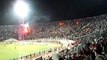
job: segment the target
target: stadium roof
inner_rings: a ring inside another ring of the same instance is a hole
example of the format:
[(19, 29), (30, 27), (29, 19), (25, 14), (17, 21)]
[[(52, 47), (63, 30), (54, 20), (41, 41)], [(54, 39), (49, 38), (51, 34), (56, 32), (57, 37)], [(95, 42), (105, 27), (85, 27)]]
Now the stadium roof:
[[(27, 1), (29, 3), (32, 9), (31, 15), (30, 13), (29, 16), (27, 19), (27, 20), (32, 21), (37, 20), (37, 17), (34, 16), (40, 16), (39, 19), (42, 16), (48, 16), (52, 18), (50, 19), (47, 18), (46, 20), (45, 18), (45, 20), (41, 18), (39, 21), (42, 22), (47, 21), (47, 19), (49, 20), (48, 21), (64, 20), (68, 20), (76, 18), (77, 20), (77, 18), (81, 18), (95, 16), (103, 14), (106, 14), (107, 12), (107, 0), (24, 0)], [(12, 5), (15, 0), (0, 0), (0, 24), (17, 24), (17, 20), (18, 18), (14, 16), (14, 14), (12, 12)]]

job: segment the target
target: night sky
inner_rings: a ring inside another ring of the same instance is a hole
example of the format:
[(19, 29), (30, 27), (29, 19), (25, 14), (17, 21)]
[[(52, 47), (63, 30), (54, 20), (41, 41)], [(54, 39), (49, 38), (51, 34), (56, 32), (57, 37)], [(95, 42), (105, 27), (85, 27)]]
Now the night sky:
[[(107, 14), (107, 0), (24, 0), (29, 4), (31, 12), (30, 13), (26, 19), (26, 21), (33, 22), (39, 22), (52, 21), (65, 20), (69, 20), (81, 18), (89, 17), (105, 14)], [(14, 4), (15, 0), (0, 0), (0, 25), (14, 24), (18, 24), (17, 23), (19, 19), (13, 12), (13, 2)], [(42, 18), (43, 16), (47, 17), (46, 19)]]

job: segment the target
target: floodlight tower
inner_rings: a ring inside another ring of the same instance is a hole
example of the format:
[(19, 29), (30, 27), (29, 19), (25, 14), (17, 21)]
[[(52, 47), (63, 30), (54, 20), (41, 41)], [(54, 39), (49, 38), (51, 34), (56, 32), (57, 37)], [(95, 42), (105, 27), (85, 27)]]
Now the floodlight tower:
[(17, 16), (21, 18), (22, 19), (23, 19), (27, 16), (29, 12), (29, 8), (27, 3), (23, 0), (16, 0), (15, 4), (14, 5), (14, 10)]
[[(29, 8), (27, 3), (23, 0), (16, 0), (14, 4), (14, 11), (17, 16), (18, 16), (19, 20), (19, 27), (21, 24), (24, 24), (24, 21), (27, 16), (29, 12)], [(23, 35), (18, 33), (19, 35), (18, 34), (19, 38), (20, 39), (24, 37), (19, 37)], [(17, 32), (21, 32), (21, 30), (20, 26), (19, 29), (20, 31)]]

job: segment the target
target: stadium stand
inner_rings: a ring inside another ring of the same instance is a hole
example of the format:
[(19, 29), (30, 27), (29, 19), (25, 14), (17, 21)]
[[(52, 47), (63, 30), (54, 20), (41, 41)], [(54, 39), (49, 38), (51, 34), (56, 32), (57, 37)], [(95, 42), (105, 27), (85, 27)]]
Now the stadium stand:
[[(64, 21), (60, 21), (48, 23), (44, 23), (30, 24), (30, 27), (31, 31), (22, 37), (25, 37), (22, 39), (26, 40), (30, 40), (39, 39), (43, 38), (43, 39), (47, 38), (51, 38), (53, 39), (57, 38), (60, 39), (64, 38), (66, 40), (71, 40), (78, 41), (74, 44), (77, 44), (73, 47), (68, 49), (68, 47), (65, 48), (67, 49), (64, 49), (55, 53), (51, 56), (48, 56), (48, 59), (43, 58), (41, 59), (41, 57), (35, 60), (42, 60), (42, 59), (47, 60), (107, 60), (107, 40), (106, 35), (107, 37), (106, 33), (107, 29), (107, 15), (99, 15), (101, 16), (90, 17), (79, 19), (70, 20)], [(18, 39), (18, 27), (20, 26), (13, 25), (7, 26), (7, 25), (5, 26), (0, 26), (0, 40), (3, 41), (7, 39), (12, 38)], [(73, 43), (72, 45), (74, 45)]]

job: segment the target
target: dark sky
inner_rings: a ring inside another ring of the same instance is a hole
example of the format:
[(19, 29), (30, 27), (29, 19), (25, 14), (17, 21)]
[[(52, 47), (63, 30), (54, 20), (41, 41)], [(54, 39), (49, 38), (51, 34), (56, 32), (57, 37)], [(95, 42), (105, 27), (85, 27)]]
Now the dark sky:
[[(28, 21), (33, 21), (31, 22), (38, 21), (43, 22), (48, 20), (49, 21), (64, 20), (68, 20), (82, 18), (88, 17), (95, 16), (103, 14), (106, 14), (107, 12), (107, 0), (24, 0), (29, 3), (31, 10), (30, 14), (29, 14), (28, 18), (25, 19)], [(17, 16), (14, 15), (13, 11), (12, 7), (13, 9), (13, 4), (15, 0), (0, 0), (0, 25), (9, 24), (16, 24), (18, 21), (19, 20)], [(46, 20), (42, 19), (43, 16), (48, 16), (48, 18), (44, 19)]]

